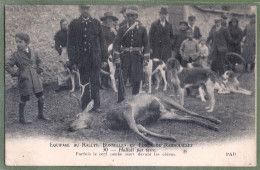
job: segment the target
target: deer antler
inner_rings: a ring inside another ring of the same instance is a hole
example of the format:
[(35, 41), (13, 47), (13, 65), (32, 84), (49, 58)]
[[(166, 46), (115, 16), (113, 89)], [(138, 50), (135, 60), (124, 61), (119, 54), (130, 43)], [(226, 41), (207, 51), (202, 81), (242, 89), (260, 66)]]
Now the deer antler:
[(86, 86), (90, 84), (88, 83), (87, 83), (83, 85), (81, 82), (80, 73), (79, 75), (79, 71), (77, 68), (76, 70), (72, 70), (72, 72), (76, 74), (78, 77), (79, 84), (81, 89), (81, 94), (79, 98), (73, 93), (71, 93), (72, 96), (76, 98), (80, 105), (81, 105), (81, 100), (84, 93), (85, 89)]

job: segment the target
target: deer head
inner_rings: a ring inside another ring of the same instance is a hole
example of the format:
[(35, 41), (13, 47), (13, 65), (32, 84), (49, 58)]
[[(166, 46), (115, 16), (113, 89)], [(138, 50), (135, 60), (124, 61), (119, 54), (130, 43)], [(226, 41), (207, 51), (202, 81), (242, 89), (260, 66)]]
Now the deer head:
[(72, 123), (69, 128), (69, 131), (76, 131), (80, 129), (87, 128), (91, 127), (90, 126), (91, 121), (92, 123), (92, 116), (93, 115), (89, 114), (89, 111), (93, 108), (94, 104), (94, 102), (92, 99), (88, 104), (85, 110), (76, 115), (76, 118)]

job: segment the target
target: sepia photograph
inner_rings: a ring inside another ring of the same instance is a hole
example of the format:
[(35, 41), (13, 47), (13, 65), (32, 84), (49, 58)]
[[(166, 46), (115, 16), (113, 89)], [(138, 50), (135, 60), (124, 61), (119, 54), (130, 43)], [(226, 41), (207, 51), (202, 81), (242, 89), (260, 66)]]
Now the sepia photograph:
[(5, 5), (4, 12), (4, 42), (5, 46), (4, 71), (5, 82), (4, 91), (5, 117), (4, 121), (5, 141), (5, 166), (204, 166), (253, 167), (257, 165), (256, 134), (257, 127), (256, 110), (256, 54), (257, 7), (249, 5), (204, 5), (200, 4), (182, 5), (86, 5)]

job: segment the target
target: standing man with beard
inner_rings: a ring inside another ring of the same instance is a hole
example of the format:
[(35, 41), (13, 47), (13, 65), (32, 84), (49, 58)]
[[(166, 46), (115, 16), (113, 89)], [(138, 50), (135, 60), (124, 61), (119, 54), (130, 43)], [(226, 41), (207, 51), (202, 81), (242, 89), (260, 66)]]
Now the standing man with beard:
[[(82, 84), (84, 85), (90, 82), (90, 84), (86, 86), (84, 93), (81, 100), (82, 106), (81, 105), (83, 111), (89, 102), (93, 99), (94, 103), (93, 111), (97, 112), (101, 112), (100, 105), (100, 96), (99, 91), (100, 87), (99, 76), (101, 66), (105, 65), (108, 57), (107, 49), (105, 47), (105, 43), (103, 34), (100, 22), (96, 19), (92, 18), (90, 14), (90, 5), (80, 5), (79, 8), (81, 16), (79, 18), (72, 21), (69, 26), (68, 37), (68, 47), (67, 45), (69, 60), (72, 67), (78, 67)], [(91, 90), (89, 89), (91, 86)]]
[(151, 58), (158, 58), (162, 60), (166, 63), (167, 59), (171, 57), (171, 53), (173, 41), (173, 35), (172, 26), (166, 19), (166, 18), (168, 14), (167, 8), (162, 7), (159, 13), (160, 19), (152, 23), (149, 34), (149, 39), (151, 50)]
[(146, 28), (140, 25), (140, 23), (136, 21), (138, 17), (138, 10), (137, 6), (128, 6), (126, 10), (126, 16), (127, 24), (120, 27), (117, 35), (114, 41), (114, 49), (115, 61), (118, 66), (121, 62), (121, 69), (122, 67), (124, 81), (126, 82), (127, 78), (130, 77), (130, 81), (132, 84), (132, 95), (135, 95), (139, 93), (140, 83), (143, 77), (143, 65), (147, 65), (150, 57), (149, 48), (148, 37), (147, 33)]

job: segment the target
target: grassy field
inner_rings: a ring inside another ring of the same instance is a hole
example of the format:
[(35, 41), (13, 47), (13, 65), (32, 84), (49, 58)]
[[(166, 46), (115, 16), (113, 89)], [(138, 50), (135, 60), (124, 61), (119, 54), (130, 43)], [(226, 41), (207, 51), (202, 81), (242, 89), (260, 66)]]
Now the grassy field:
[[(64, 138), (75, 140), (82, 140), (106, 142), (124, 142), (135, 143), (143, 141), (139, 137), (129, 130), (120, 129), (114, 130), (108, 129), (106, 117), (106, 111), (117, 106), (117, 94), (110, 89), (105, 91), (101, 89), (101, 107), (104, 112), (95, 115), (90, 129), (84, 129), (74, 132), (68, 132), (68, 128), (72, 121), (76, 119), (76, 114), (80, 112), (80, 108), (75, 98), (71, 97), (68, 91), (57, 93), (53, 93), (54, 84), (44, 87), (45, 101), (45, 115), (52, 120), (48, 122), (37, 120), (37, 99), (33, 96), (26, 109), (26, 118), (33, 120), (32, 125), (23, 125), (18, 123), (18, 104), (19, 100), (18, 89), (12, 88), (6, 91), (5, 96), (5, 130), (7, 138), (32, 137), (46, 137), (55, 139)], [(185, 107), (202, 115), (209, 116), (214, 116), (223, 122), (218, 125), (219, 132), (209, 130), (195, 124), (172, 121), (160, 121), (146, 126), (149, 130), (165, 134), (175, 135), (178, 143), (206, 143), (244, 139), (255, 134), (255, 82), (254, 73), (245, 73), (240, 79), (241, 87), (254, 91), (252, 96), (247, 96), (240, 94), (234, 94), (224, 95), (216, 94), (216, 105), (213, 113), (207, 113), (205, 109), (207, 105), (196, 98), (190, 97), (185, 97)], [(126, 94), (130, 94), (131, 90), (128, 86)], [(160, 143), (164, 140), (156, 139), (156, 142)], [(157, 93), (154, 89), (152, 93)], [(169, 90), (166, 95), (171, 93)]]

